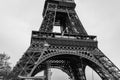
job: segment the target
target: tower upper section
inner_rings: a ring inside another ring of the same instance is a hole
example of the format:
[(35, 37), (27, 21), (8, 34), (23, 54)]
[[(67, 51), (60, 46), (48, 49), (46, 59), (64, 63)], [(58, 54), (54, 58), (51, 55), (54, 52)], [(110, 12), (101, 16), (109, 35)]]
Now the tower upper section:
[(50, 3), (54, 3), (58, 5), (59, 6), (60, 6), (64, 7), (62, 6), (67, 7), (73, 9), (77, 6), (76, 5), (74, 1), (75, 0), (46, 0), (45, 3), (43, 13), (43, 17), (47, 8), (47, 5)]

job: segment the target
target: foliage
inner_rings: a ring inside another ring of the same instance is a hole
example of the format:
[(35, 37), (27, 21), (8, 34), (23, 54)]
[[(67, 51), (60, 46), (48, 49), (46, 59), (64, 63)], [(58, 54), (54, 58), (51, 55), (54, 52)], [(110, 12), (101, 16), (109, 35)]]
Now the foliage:
[(11, 58), (9, 56), (3, 53), (1, 53), (0, 56), (0, 77), (7, 78), (7, 77), (9, 74), (11, 70), (10, 63), (7, 61)]

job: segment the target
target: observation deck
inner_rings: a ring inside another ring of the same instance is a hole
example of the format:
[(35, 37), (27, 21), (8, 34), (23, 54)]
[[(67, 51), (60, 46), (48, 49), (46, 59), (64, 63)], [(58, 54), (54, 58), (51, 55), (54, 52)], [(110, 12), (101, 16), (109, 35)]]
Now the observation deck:
[(61, 35), (61, 33), (52, 33), (54, 32), (50, 33), (36, 31), (32, 31), (32, 36), (31, 43), (37, 40), (38, 41), (46, 40), (45, 41), (49, 43), (47, 44), (53, 45), (57, 45), (70, 46), (83, 47), (87, 47), (85, 46), (90, 47), (96, 48), (97, 47), (97, 43), (98, 43), (96, 39), (96, 36), (90, 36), (92, 35), (88, 36), (79, 35), (75, 34), (77, 35), (71, 34), (67, 34)]

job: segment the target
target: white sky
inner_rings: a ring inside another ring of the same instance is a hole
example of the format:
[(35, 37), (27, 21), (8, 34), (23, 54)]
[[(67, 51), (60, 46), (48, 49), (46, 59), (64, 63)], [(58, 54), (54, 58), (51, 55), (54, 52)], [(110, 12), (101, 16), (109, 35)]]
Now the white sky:
[[(16, 63), (20, 58), (29, 46), (31, 37), (31, 31), (34, 30), (38, 30), (41, 24), (42, 18), (42, 13), (44, 4), (44, 0), (0, 0), (0, 52), (4, 52), (10, 56), (11, 56), (10, 62), (12, 63), (12, 66), (16, 64)], [(89, 34), (93, 35), (97, 35), (98, 39), (98, 45), (99, 47), (104, 53), (109, 58), (110, 58), (113, 63), (120, 68), (120, 52), (119, 54), (120, 46), (120, 0), (75, 0), (75, 1), (77, 4), (76, 10), (79, 17), (85, 28)]]

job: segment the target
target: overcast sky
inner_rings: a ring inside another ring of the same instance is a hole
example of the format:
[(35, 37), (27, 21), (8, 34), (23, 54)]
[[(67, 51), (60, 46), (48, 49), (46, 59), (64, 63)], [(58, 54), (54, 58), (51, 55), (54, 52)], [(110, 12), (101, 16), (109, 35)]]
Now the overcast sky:
[[(38, 30), (41, 24), (42, 18), (42, 13), (44, 4), (44, 0), (0, 0), (0, 52), (4, 52), (10, 56), (11, 57), (10, 61), (12, 64), (13, 67), (16, 63), (24, 53), (29, 46), (30, 45), (31, 33), (32, 30)], [(98, 43), (99, 41), (98, 45), (99, 47), (104, 53), (114, 64), (120, 68), (120, 51), (119, 53), (120, 47), (120, 0), (75, 0), (75, 1), (77, 4), (76, 10), (79, 17), (85, 28), (90, 35), (97, 35)]]

